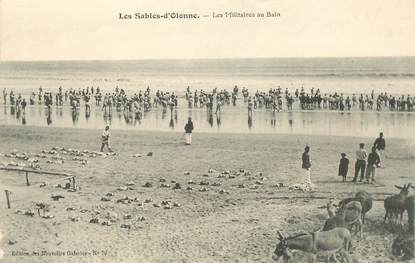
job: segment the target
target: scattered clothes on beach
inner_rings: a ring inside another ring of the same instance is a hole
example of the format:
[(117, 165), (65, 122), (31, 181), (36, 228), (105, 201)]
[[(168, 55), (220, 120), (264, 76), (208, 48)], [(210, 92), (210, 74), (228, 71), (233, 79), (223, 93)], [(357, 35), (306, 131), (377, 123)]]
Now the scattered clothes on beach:
[(105, 196), (101, 198), (101, 201), (107, 202), (111, 201), (111, 198), (106, 196)]
[(8, 243), (9, 245), (13, 245), (17, 243), (17, 241), (13, 239), (9, 239)]
[[(8, 162), (2, 162), (0, 165), (4, 167), (15, 167), (30, 168), (36, 170), (41, 170), (41, 159), (45, 159), (45, 164), (55, 164), (60, 165), (65, 163), (65, 161), (76, 161), (80, 164), (84, 166), (88, 164), (90, 158), (94, 158), (100, 156), (105, 158), (109, 156), (114, 156), (118, 155), (114, 152), (104, 153), (98, 151), (86, 150), (88, 149), (82, 150), (74, 149), (70, 148), (66, 149), (63, 147), (55, 146), (50, 150), (43, 150), (39, 153), (31, 153), (21, 152), (14, 150), (9, 153), (2, 155), (7, 158), (12, 158), (27, 162), (16, 162), (12, 161)], [(64, 157), (68, 155), (73, 157)]]
[(19, 209), (15, 211), (16, 214), (20, 214), (29, 216), (33, 217), (35, 214), (34, 212), (29, 209), (24, 210), (20, 209)]
[(55, 201), (60, 201), (58, 200), (65, 197), (59, 194), (52, 194), (51, 198)]
[(296, 191), (309, 192), (314, 190), (315, 188), (316, 187), (312, 184), (302, 183), (297, 183), (289, 186), (288, 189), (291, 191)]

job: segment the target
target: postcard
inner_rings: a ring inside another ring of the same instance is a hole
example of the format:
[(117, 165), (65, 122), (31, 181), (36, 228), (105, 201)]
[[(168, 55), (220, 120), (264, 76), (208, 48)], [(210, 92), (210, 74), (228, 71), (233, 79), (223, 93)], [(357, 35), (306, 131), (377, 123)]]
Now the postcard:
[(394, 1), (286, 0), (203, 1), (95, 0), (0, 0), (0, 262), (285, 262), (409, 262), (414, 259), (415, 73), (415, 2), (411, 0)]

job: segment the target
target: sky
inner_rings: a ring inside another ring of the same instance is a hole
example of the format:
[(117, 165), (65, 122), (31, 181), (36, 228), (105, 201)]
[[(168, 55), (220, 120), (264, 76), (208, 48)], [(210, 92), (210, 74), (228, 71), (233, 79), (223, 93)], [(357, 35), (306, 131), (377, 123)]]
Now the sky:
[[(0, 61), (26, 60), (91, 60), (220, 58), (281, 57), (330, 57), (415, 56), (415, 0), (388, 1), (368, 0), (231, 0), (179, 0), (175, 1), (167, 0), (31, 0), (0, 0)], [(194, 13), (211, 17), (194, 20), (118, 20), (119, 12), (123, 13), (150, 12), (160, 13), (171, 12)], [(212, 13), (230, 12), (257, 12), (275, 11), (281, 14), (280, 18), (228, 19), (213, 19)]]

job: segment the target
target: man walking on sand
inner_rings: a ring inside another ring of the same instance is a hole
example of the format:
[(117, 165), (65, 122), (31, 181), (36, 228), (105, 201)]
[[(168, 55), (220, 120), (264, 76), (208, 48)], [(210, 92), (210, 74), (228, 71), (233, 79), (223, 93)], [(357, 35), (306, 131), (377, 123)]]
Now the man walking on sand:
[(109, 125), (107, 125), (104, 130), (102, 134), (102, 141), (101, 152), (103, 152), (105, 146), (107, 146), (109, 152), (112, 152), (112, 150), (111, 148), (109, 139), (110, 139)]
[(374, 144), (375, 150), (376, 148), (377, 153), (379, 156), (380, 161), (379, 166), (379, 168), (381, 164), (384, 158), (383, 158), (385, 147), (386, 146), (385, 139), (383, 137), (383, 132), (380, 132), (379, 137), (375, 140)]
[(188, 121), (184, 128), (185, 129), (186, 145), (191, 145), (192, 141), (192, 132), (194, 128), (193, 123), (191, 117), (190, 118), (189, 116)]
[(359, 145), (359, 149), (356, 152), (355, 174), (353, 179), (352, 182), (357, 182), (357, 178), (360, 171), (360, 181), (361, 183), (363, 179), (365, 174), (365, 170), (367, 153), (365, 149), (364, 148), (365, 144), (364, 143), (360, 143)]
[(380, 161), (379, 155), (377, 154), (376, 149), (375, 147), (372, 147), (372, 152), (369, 154), (368, 159), (366, 173), (366, 177), (367, 183), (371, 183), (376, 182), (375, 177), (376, 172), (376, 168), (379, 167)]
[(311, 181), (311, 165), (309, 151), (310, 151), (310, 147), (308, 146), (306, 146), (302, 155), (302, 168), (306, 170), (306, 172), (305, 176), (306, 176), (305, 180), (305, 184), (311, 188), (314, 186)]

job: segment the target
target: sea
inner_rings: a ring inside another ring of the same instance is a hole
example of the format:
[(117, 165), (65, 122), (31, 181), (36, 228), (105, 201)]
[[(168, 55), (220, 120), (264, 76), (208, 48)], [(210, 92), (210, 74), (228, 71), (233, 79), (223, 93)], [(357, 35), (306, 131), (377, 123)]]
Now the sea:
[[(246, 88), (252, 93), (259, 91), (267, 91), (271, 88), (288, 89), (292, 92), (303, 87), (308, 92), (311, 88), (318, 89), (324, 94), (337, 92), (349, 95), (373, 92), (377, 94), (384, 92), (398, 96), (403, 95), (415, 96), (415, 57), (360, 57), (358, 58), (257, 58), (235, 59), (148, 60), (98, 61), (70, 61), (0, 62), (0, 89), (13, 90), (15, 94), (21, 94), (26, 98), (41, 87), (45, 91), (56, 92), (60, 86), (64, 89), (85, 89), (89, 87), (99, 88), (104, 92), (112, 92), (117, 85), (131, 95), (149, 87), (153, 93), (157, 90), (169, 91), (183, 97), (187, 86), (191, 89), (210, 91), (214, 88), (232, 90), (235, 85), (241, 89)], [(74, 115), (69, 107), (53, 107), (50, 114), (40, 105), (28, 107), (25, 116), (17, 116), (8, 105), (4, 105), (1, 97), (0, 125), (23, 125), (101, 129), (107, 123), (112, 125), (114, 129), (151, 130), (158, 131), (183, 131), (183, 127), (189, 116), (193, 118), (196, 132), (315, 134), (349, 136), (375, 136), (380, 130), (392, 137), (415, 137), (415, 115), (411, 112), (383, 112), (370, 111), (362, 112), (355, 110), (349, 113), (322, 110), (310, 111), (293, 110), (274, 113), (264, 109), (255, 110), (252, 118), (248, 119), (246, 105), (239, 99), (237, 107), (225, 106), (221, 114), (209, 116), (204, 109), (196, 108), (188, 109), (185, 101), (181, 98), (178, 109), (173, 114), (157, 109), (147, 113), (140, 122), (131, 120), (120, 111), (105, 115), (100, 108), (93, 108), (91, 114), (85, 114), (83, 107)]]

